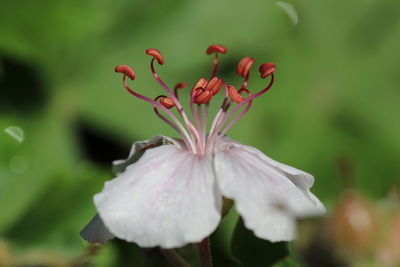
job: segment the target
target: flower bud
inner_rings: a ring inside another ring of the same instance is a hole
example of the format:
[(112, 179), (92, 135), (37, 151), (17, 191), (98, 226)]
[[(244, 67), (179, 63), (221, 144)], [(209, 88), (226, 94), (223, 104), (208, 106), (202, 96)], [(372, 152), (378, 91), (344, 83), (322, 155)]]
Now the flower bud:
[(365, 255), (372, 251), (377, 242), (378, 222), (378, 218), (374, 207), (363, 198), (353, 193), (347, 192), (335, 209), (331, 217), (327, 223), (327, 228), (328, 236), (337, 249), (339, 253), (345, 256), (350, 257)]

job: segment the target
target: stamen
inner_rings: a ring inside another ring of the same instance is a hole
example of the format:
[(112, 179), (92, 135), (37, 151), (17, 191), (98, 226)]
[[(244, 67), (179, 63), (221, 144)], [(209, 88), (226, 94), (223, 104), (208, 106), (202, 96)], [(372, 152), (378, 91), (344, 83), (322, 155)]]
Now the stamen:
[[(196, 94), (194, 99), (194, 103), (199, 104), (204, 104), (209, 103), (213, 95), (212, 91), (209, 90), (199, 89)], [(203, 91), (200, 91), (201, 90)]]
[(158, 64), (162, 65), (164, 64), (164, 60), (162, 55), (160, 51), (156, 49), (152, 48), (150, 48), (146, 50), (146, 54), (147, 54), (154, 57), (157, 60)]
[(214, 45), (211, 45), (207, 48), (206, 53), (209, 54), (216, 53), (220, 53), (224, 54), (228, 51), (227, 50), (224, 46), (216, 44), (212, 44)]
[[(205, 106), (203, 116), (201, 118), (201, 131), (200, 131), (202, 134), (202, 141), (206, 147), (207, 145), (206, 139), (207, 129), (208, 113), (209, 107), (209, 103), (206, 103)], [(199, 106), (200, 109), (201, 107), (201, 105), (197, 105)]]
[[(223, 138), (229, 129), (248, 112), (252, 105), (252, 101), (266, 92), (272, 87), (274, 80), (274, 74), (276, 67), (274, 63), (268, 62), (261, 65), (259, 69), (261, 78), (271, 77), (269, 84), (263, 89), (252, 95), (247, 88), (251, 68), (254, 63), (254, 59), (250, 57), (243, 58), (239, 63), (236, 72), (244, 79), (238, 91), (233, 85), (228, 85), (216, 76), (218, 65), (218, 57), (219, 53), (223, 54), (227, 52), (226, 48), (220, 45), (215, 44), (208, 47), (205, 53), (214, 55), (211, 77), (210, 81), (204, 78), (200, 78), (193, 87), (190, 93), (190, 109), (194, 123), (189, 120), (178, 99), (178, 91), (186, 87), (186, 84), (182, 82), (177, 84), (172, 91), (161, 79), (153, 67), (156, 60), (160, 65), (164, 65), (164, 59), (161, 53), (156, 49), (151, 48), (146, 50), (147, 54), (153, 57), (150, 64), (151, 69), (153, 76), (166, 92), (168, 96), (162, 95), (158, 96), (154, 100), (144, 96), (132, 90), (128, 85), (126, 81), (126, 77), (135, 80), (135, 72), (127, 65), (116, 66), (115, 71), (123, 74), (123, 83), (126, 90), (134, 96), (151, 104), (157, 116), (175, 130), (181, 137), (186, 145), (193, 153), (200, 154), (211, 153), (216, 142)], [(209, 106), (211, 100), (220, 90), (223, 85), (225, 90), (225, 95), (219, 110), (211, 124), (209, 134), (207, 137), (207, 125)], [(181, 115), (186, 127), (181, 122), (171, 110), (173, 107), (177, 107), (177, 112)], [(237, 104), (229, 113), (228, 111), (233, 103)], [(237, 116), (233, 117), (243, 106), (244, 108)], [(158, 109), (162, 109), (165, 113), (161, 114)], [(247, 98), (242, 96), (243, 92), (247, 94)], [(197, 109), (194, 107), (197, 103)], [(166, 113), (169, 117), (164, 116)]]
[[(274, 63), (264, 63), (259, 69), (261, 76), (265, 78), (270, 75), (271, 77), (270, 83), (264, 89), (253, 95), (251, 95), (247, 89), (241, 88), (238, 93), (233, 86), (228, 86), (228, 92), (232, 100), (239, 104), (232, 109), (226, 116), (226, 112), (230, 105), (230, 103), (226, 104), (227, 107), (224, 112), (218, 114), (219, 117), (215, 124), (215, 127), (211, 133), (210, 131), (210, 136), (208, 140), (209, 144), (207, 147), (206, 151), (210, 152), (212, 148), (212, 144), (214, 144), (218, 139), (223, 137), (230, 128), (241, 118), (247, 113), (251, 106), (252, 100), (268, 91), (272, 87), (274, 80), (274, 72), (276, 68)], [(245, 104), (247, 104), (246, 108), (226, 126), (224, 130), (218, 135), (217, 134), (224, 124)], [(249, 97), (245, 99), (240, 95), (243, 91), (248, 93)]]
[(209, 90), (212, 91), (212, 95), (216, 95), (220, 90), (221, 87), (223, 83), (222, 80), (216, 77), (215, 77), (213, 78), (212, 78), (205, 88), (205, 90)]
[(205, 88), (207, 86), (208, 82), (205, 78), (200, 78), (193, 87), (191, 93), (192, 94), (199, 88)]
[(175, 95), (177, 99), (179, 99), (178, 95), (178, 91), (179, 89), (183, 89), (187, 86), (185, 82), (182, 82), (178, 83), (176, 86), (175, 84), (174, 91), (174, 95)]
[[(252, 100), (260, 96), (269, 90), (273, 84), (274, 80), (274, 76), (273, 72), (269, 74), (271, 74), (271, 78), (270, 82), (267, 86), (267, 87), (255, 94), (250, 96), (242, 101), (238, 103), (238, 105), (234, 107), (224, 119), (224, 123), (231, 118), (231, 116), (237, 112), (243, 105), (248, 104), (250, 104), (246, 107), (245, 111), (240, 114), (235, 122), (236, 123), (238, 119), (239, 119), (247, 112), (251, 105)], [(242, 90), (246, 90), (247, 92), (247, 88)], [(233, 99), (232, 97), (231, 95), (231, 99)], [(232, 123), (231, 127), (233, 125)]]
[[(169, 120), (164, 116), (160, 113), (155, 105), (153, 105), (153, 109), (157, 116), (163, 121), (176, 131), (181, 137), (185, 144), (187, 148), (191, 148), (192, 152), (196, 152), (196, 147), (190, 138), (190, 137), (178, 120), (178, 124), (175, 116), (174, 122), (179, 126), (179, 128), (171, 121)], [(163, 99), (167, 98), (163, 95), (160, 96), (158, 96), (153, 100), (158, 101), (156, 100), (160, 99), (160, 103)], [(168, 109), (170, 108), (166, 107), (168, 111)]]
[(255, 60), (250, 57), (244, 57), (239, 63), (237, 69), (237, 74), (243, 77), (246, 77), (248, 74), (250, 69), (254, 62), (254, 61)]
[(196, 90), (192, 90), (191, 94), (190, 103), (190, 107), (191, 113), (197, 127), (199, 127), (200, 123), (199, 115), (200, 116), (199, 112), (198, 111), (197, 113), (194, 107), (195, 99), (198, 94), (201, 93), (202, 88), (197, 88)]
[(239, 63), (237, 69), (237, 74), (245, 78), (241, 86), (241, 88), (246, 88), (247, 86), (248, 81), (249, 77), (249, 72), (251, 67), (254, 63), (254, 59), (253, 59), (250, 57), (244, 57)]
[(160, 98), (160, 103), (167, 108), (170, 109), (175, 106), (175, 105), (172, 99), (170, 98), (165, 97), (161, 99)]
[(269, 63), (264, 63), (264, 64), (260, 66), (259, 71), (261, 75), (260, 77), (263, 79), (273, 73), (276, 69), (275, 64), (271, 62), (267, 62)]
[(206, 53), (209, 54), (215, 53), (211, 75), (211, 78), (213, 78), (216, 76), (218, 65), (218, 53), (224, 54), (228, 51), (227, 50), (224, 46), (216, 44), (213, 44), (207, 48)]
[(170, 109), (175, 106), (171, 98), (166, 97), (165, 95), (160, 95), (158, 96), (153, 100), (158, 101), (162, 104), (162, 105), (168, 109)]
[(228, 87), (228, 91), (231, 98), (234, 102), (239, 103), (243, 102), (244, 100), (244, 99), (237, 91), (234, 87), (235, 86), (229, 85)]
[(226, 111), (225, 108), (227, 104), (229, 93), (228, 86), (224, 83), (223, 83), (225, 90), (225, 96), (220, 108), (212, 123), (207, 141), (207, 143), (211, 143), (209, 141), (211, 140), (214, 134), (216, 126), (218, 128), (219, 123), (221, 119), (222, 116), (222, 119)]
[[(252, 103), (252, 101), (249, 101), (248, 104), (244, 110), (229, 123), (220, 134), (221, 137), (223, 137), (232, 126), (246, 114), (251, 107)], [(246, 92), (249, 98), (251, 97), (251, 93), (247, 89), (243, 88), (238, 91), (239, 96), (242, 92)], [(223, 120), (225, 121), (221, 124), (225, 124), (226, 120)]]
[[(229, 119), (230, 119), (232, 114), (231, 113), (226, 116), (226, 111), (222, 113), (222, 116), (220, 117), (216, 127), (214, 131), (208, 140), (209, 144), (207, 147), (206, 152), (211, 152), (212, 148), (212, 145), (217, 142), (218, 142), (219, 139), (223, 138), (229, 129), (241, 118), (247, 113), (250, 108), (252, 104), (252, 101), (250, 101), (244, 110), (227, 125), (222, 132), (218, 134), (218, 133)], [(242, 92), (246, 92), (249, 98), (251, 96), (250, 92), (246, 89), (243, 88), (238, 91), (237, 94), (241, 94)]]
[(115, 72), (122, 73), (127, 76), (132, 80), (135, 80), (135, 74), (133, 70), (127, 65), (120, 65), (116, 67), (115, 68)]
[(161, 79), (156, 72), (154, 66), (154, 60), (157, 60), (159, 64), (163, 64), (164, 62), (163, 58), (161, 54), (158, 50), (154, 49), (147, 49), (146, 52), (149, 55), (153, 56), (153, 58), (150, 64), (151, 69), (153, 76), (156, 80), (162, 87), (172, 99), (179, 113), (182, 117), (190, 132), (193, 138), (193, 134), (196, 138), (200, 135), (197, 131), (197, 130), (189, 120), (180, 103), (175, 95)]
[[(140, 94), (139, 94), (133, 90), (129, 87), (126, 81), (126, 77), (133, 78), (132, 81), (135, 77), (133, 70), (128, 66), (124, 65), (120, 65), (115, 68), (115, 71), (123, 73), (123, 83), (124, 87), (130, 94), (153, 105), (153, 109), (155, 107), (161, 108), (176, 124), (180, 130), (176, 132), (182, 136), (183, 140), (185, 140), (186, 138), (185, 144), (187, 144), (187, 147), (191, 149), (195, 154), (197, 150), (185, 128), (183, 126), (173, 113), (169, 110), (163, 105), (156, 101)], [(167, 120), (165, 117), (160, 114), (163, 117)], [(157, 112), (155, 113), (158, 113), (158, 109)], [(161, 120), (165, 121), (164, 119)]]

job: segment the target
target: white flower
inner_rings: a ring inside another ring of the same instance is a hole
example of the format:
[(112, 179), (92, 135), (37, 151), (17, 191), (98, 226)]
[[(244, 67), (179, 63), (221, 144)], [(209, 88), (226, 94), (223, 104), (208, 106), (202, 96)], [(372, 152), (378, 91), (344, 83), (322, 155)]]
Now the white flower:
[[(211, 81), (200, 79), (192, 89), (190, 105), (194, 124), (189, 120), (178, 100), (177, 90), (182, 86), (176, 87), (173, 94), (160, 79), (154, 70), (154, 59), (163, 65), (163, 59), (160, 53), (153, 48), (146, 51), (154, 57), (151, 64), (153, 75), (171, 97), (162, 96), (153, 100), (138, 94), (129, 88), (125, 80), (126, 76), (134, 79), (135, 75), (131, 69), (125, 65), (117, 67), (116, 71), (124, 73), (124, 87), (136, 96), (153, 104), (156, 114), (176, 130), (182, 139), (159, 136), (147, 141), (136, 142), (133, 146), (128, 159), (113, 162), (117, 177), (106, 183), (102, 191), (94, 196), (94, 202), (99, 214), (80, 232), (87, 241), (104, 243), (114, 236), (137, 244), (144, 247), (159, 246), (163, 248), (180, 247), (188, 243), (200, 242), (215, 230), (221, 220), (222, 202), (223, 197), (234, 200), (237, 210), (244, 220), (246, 227), (252, 230), (256, 236), (275, 242), (292, 240), (296, 235), (295, 220), (299, 217), (320, 215), (325, 212), (324, 205), (309, 191), (315, 179), (309, 174), (271, 159), (255, 148), (241, 144), (225, 136), (226, 131), (248, 111), (254, 98), (266, 92), (272, 86), (275, 67), (272, 63), (264, 63), (260, 69), (262, 78), (271, 77), (270, 84), (264, 89), (253, 95), (246, 89), (250, 68), (255, 60), (245, 57), (238, 65), (238, 74), (245, 78), (239, 91), (215, 77), (219, 54), (227, 51), (224, 47), (217, 45), (209, 46), (207, 53), (216, 53), (213, 68)], [(222, 85), (225, 89), (225, 98), (207, 136), (208, 103), (219, 90)], [(178, 114), (182, 116), (185, 128), (168, 108), (176, 107)], [(169, 120), (158, 112), (159, 107), (172, 119)], [(238, 116), (232, 117), (241, 107), (245, 108)], [(231, 112), (227, 111), (234, 102), (238, 103)], [(242, 91), (248, 94), (247, 99), (241, 96)]]

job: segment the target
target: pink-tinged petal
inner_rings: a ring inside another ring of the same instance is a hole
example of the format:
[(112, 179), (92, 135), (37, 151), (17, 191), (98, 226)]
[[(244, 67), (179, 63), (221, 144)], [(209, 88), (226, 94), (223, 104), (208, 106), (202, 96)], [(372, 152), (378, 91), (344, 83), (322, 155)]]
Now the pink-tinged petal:
[(221, 202), (222, 198), (215, 183), (211, 156), (204, 156), (196, 155), (172, 145), (165, 145), (148, 150), (137, 162), (131, 165), (114, 179), (106, 183), (102, 192), (94, 195), (94, 201), (100, 216), (111, 233), (121, 239), (136, 243), (144, 247), (160, 246), (164, 248), (180, 247), (188, 243), (199, 242), (214, 231), (220, 220)]
[(80, 234), (83, 239), (91, 243), (99, 243), (104, 244), (108, 241), (114, 238), (114, 237), (105, 226), (103, 222), (100, 217), (96, 214), (86, 226), (81, 230)]
[(170, 137), (159, 135), (161, 136), (156, 136), (149, 140), (135, 142), (132, 146), (128, 158), (126, 159), (117, 160), (113, 161), (113, 169), (114, 173), (118, 174), (123, 172), (130, 165), (135, 162), (143, 155), (146, 150), (170, 143), (174, 144), (176, 146), (182, 148), (186, 148), (182, 140), (176, 139)]
[(241, 145), (234, 141), (232, 142), (220, 144), (215, 154), (215, 160), (214, 164), (216, 173), (217, 181), (221, 191), (224, 196), (235, 200), (237, 210), (244, 219), (246, 227), (254, 231), (255, 235), (261, 238), (267, 239), (274, 242), (279, 241), (286, 241), (294, 239), (296, 235), (295, 222), (296, 218), (301, 217), (314, 216), (323, 214), (326, 211), (320, 201), (308, 190), (311, 185), (313, 180), (312, 176), (294, 168), (277, 162), (269, 158), (256, 149), (248, 146)]

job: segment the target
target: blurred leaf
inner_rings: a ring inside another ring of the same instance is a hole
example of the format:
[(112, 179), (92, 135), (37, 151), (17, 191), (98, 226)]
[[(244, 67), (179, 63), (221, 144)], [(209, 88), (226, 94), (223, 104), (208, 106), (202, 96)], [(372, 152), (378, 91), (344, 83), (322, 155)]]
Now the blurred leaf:
[(245, 266), (271, 266), (276, 263), (283, 259), (289, 255), (288, 247), (287, 246), (287, 242), (277, 242), (273, 243), (266, 240), (260, 239), (256, 237), (252, 231), (246, 228), (242, 219), (240, 219), (237, 224), (232, 241), (231, 247), (233, 256), (241, 262)]
[(10, 126), (5, 129), (5, 132), (14, 139), (20, 143), (22, 142), (24, 138), (24, 134), (23, 130), (19, 127), (15, 126)]
[[(29, 208), (32, 204), (44, 191), (49, 183), (60, 177), (64, 177), (70, 172), (73, 160), (72, 161), (73, 147), (68, 143), (71, 141), (64, 126), (57, 121), (51, 116), (42, 118), (33, 118), (31, 122), (26, 122), (19, 124), (25, 131), (27, 135), (23, 144), (17, 146), (14, 141), (9, 138), (0, 138), (0, 145), (2, 153), (0, 157), (0, 208), (2, 211), (2, 218), (0, 221), (0, 234), (13, 225)], [(0, 127), (7, 122), (0, 120)]]

